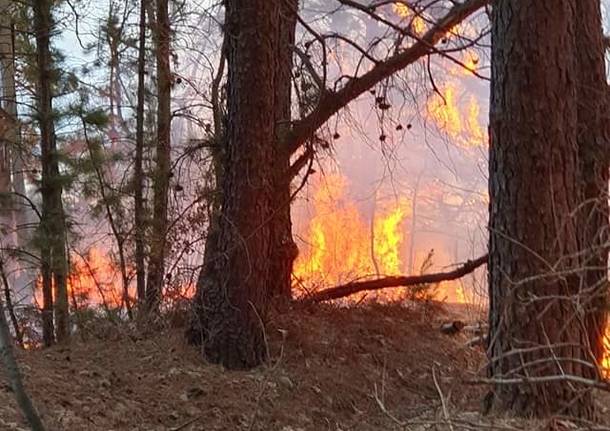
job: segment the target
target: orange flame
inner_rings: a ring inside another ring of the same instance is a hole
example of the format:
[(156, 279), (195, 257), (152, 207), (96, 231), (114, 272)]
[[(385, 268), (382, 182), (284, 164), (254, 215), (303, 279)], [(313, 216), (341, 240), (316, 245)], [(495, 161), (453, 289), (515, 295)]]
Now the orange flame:
[[(108, 254), (97, 248), (91, 248), (87, 254), (83, 256), (72, 253), (71, 258), (71, 270), (67, 284), (69, 301), (73, 305), (80, 307), (92, 305), (97, 306), (103, 305), (113, 308), (123, 305), (123, 290), (120, 269)], [(38, 280), (35, 298), (37, 304), (42, 304), (41, 280)], [(127, 271), (132, 272), (128, 267)]]
[[(407, 273), (406, 257), (404, 252), (407, 237), (405, 232), (406, 222), (412, 215), (411, 203), (406, 199), (399, 199), (390, 205), (376, 202), (376, 206), (380, 208), (372, 218), (363, 216), (355, 203), (349, 199), (347, 192), (348, 184), (344, 177), (335, 174), (327, 176), (316, 184), (313, 199), (313, 215), (309, 219), (302, 235), (297, 236), (301, 239), (301, 251), (294, 265), (293, 273), (297, 295), (353, 281)], [(466, 302), (466, 298), (459, 283), (446, 283), (432, 296), (436, 299), (457, 302)], [(384, 301), (400, 300), (406, 297), (411, 288), (393, 288), (368, 294), (368, 298), (373, 298)], [(422, 267), (428, 251), (417, 253), (414, 257), (418, 268)], [(351, 300), (358, 301), (364, 295), (358, 294)]]
[(394, 12), (404, 20), (410, 20), (410, 26), (413, 32), (417, 35), (422, 35), (426, 31), (427, 27), (426, 22), (420, 14), (416, 15), (412, 9), (406, 5), (402, 3), (394, 3), (393, 8)]
[(486, 141), (486, 135), (480, 122), (480, 106), (478, 100), (474, 95), (470, 97), (467, 103), (462, 103), (459, 99), (456, 84), (452, 82), (448, 82), (439, 90), (443, 97), (437, 95), (429, 99), (427, 106), (429, 117), (441, 131), (447, 135), (454, 143), (464, 148), (472, 148), (485, 145)]
[(401, 269), (400, 248), (404, 240), (404, 232), (401, 228), (406, 215), (410, 210), (406, 202), (400, 202), (395, 206), (386, 210), (374, 221), (372, 230), (374, 239), (371, 241), (371, 229), (360, 214), (355, 204), (346, 198), (347, 183), (342, 176), (332, 175), (325, 178), (324, 182), (318, 186), (314, 196), (314, 215), (309, 221), (306, 233), (307, 240), (295, 264), (293, 273), (296, 279), (306, 284), (305, 289), (339, 284), (358, 278), (371, 276), (377, 273), (387, 275), (398, 274)]
[(601, 367), (602, 374), (610, 381), (610, 321), (606, 327), (606, 335), (604, 338), (604, 344), (605, 350), (604, 348), (605, 354), (602, 360)]

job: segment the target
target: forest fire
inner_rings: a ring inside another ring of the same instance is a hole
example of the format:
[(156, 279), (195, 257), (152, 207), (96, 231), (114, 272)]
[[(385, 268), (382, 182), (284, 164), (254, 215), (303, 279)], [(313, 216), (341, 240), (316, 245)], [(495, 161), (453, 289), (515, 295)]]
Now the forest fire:
[[(344, 177), (335, 174), (329, 175), (316, 183), (312, 201), (313, 215), (307, 220), (304, 232), (298, 236), (301, 252), (295, 263), (294, 272), (296, 296), (301, 296), (316, 290), (357, 280), (364, 280), (378, 277), (404, 274), (409, 271), (406, 261), (415, 259), (415, 267), (423, 271), (429, 268), (433, 263), (433, 257), (427, 253), (418, 253), (408, 259), (406, 226), (412, 215), (411, 202), (405, 198), (400, 198), (387, 205), (379, 201), (374, 202), (373, 214), (367, 217), (348, 194), (348, 183)], [(367, 295), (361, 294), (354, 295), (348, 302), (357, 302), (364, 298), (389, 301), (405, 299), (414, 289), (402, 288), (393, 288)], [(435, 299), (462, 303), (467, 301), (462, 289), (458, 283), (445, 283), (441, 289), (434, 290), (433, 295)]]
[(329, 175), (318, 183), (313, 198), (314, 215), (308, 222), (307, 230), (301, 252), (295, 264), (294, 274), (300, 288), (330, 286), (362, 277), (369, 277), (376, 274), (391, 275), (400, 273), (400, 248), (405, 238), (402, 228), (406, 216), (410, 210), (408, 202), (403, 201), (390, 208), (383, 209), (375, 219), (373, 226), (367, 226), (356, 205), (346, 197), (346, 180), (338, 175)]
[[(111, 308), (121, 307), (125, 303), (120, 270), (109, 254), (99, 248), (93, 247), (86, 254), (82, 255), (75, 253), (71, 253), (71, 271), (68, 281), (68, 296), (72, 306), (79, 308), (91, 306), (99, 306)], [(35, 295), (35, 300), (40, 307), (42, 303), (41, 281), (39, 278)], [(128, 272), (133, 272), (128, 268)]]
[(481, 126), (480, 117), (480, 107), (477, 99), (472, 95), (465, 101), (460, 99), (460, 94), (455, 83), (449, 81), (441, 90), (442, 96), (436, 96), (429, 99), (427, 107), (428, 114), (438, 128), (444, 132), (452, 142), (463, 148), (470, 148), (482, 146), (486, 145), (486, 134)]

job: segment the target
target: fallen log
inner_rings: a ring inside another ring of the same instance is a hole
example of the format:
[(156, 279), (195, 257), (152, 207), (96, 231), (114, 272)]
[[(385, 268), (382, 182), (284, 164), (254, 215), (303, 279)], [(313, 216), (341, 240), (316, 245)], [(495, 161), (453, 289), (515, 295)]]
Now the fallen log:
[(315, 303), (342, 298), (359, 292), (377, 290), (388, 288), (405, 287), (426, 284), (433, 284), (458, 279), (470, 273), (487, 262), (488, 256), (487, 254), (474, 260), (468, 260), (461, 266), (452, 271), (437, 273), (412, 276), (390, 276), (372, 280), (353, 282), (316, 292), (302, 301), (305, 304)]

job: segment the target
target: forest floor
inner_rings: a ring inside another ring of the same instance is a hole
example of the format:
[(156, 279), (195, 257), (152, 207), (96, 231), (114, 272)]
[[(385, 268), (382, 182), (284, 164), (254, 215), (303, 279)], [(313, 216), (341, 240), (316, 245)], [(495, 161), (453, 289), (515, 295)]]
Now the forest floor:
[[(605, 429), (576, 426), (566, 421), (524, 422), (507, 418), (483, 416), (479, 413), (487, 388), (471, 383), (485, 365), (482, 347), (468, 347), (470, 335), (463, 331), (455, 335), (444, 334), (439, 329), (442, 323), (456, 319), (472, 323), (480, 317), (476, 311), (464, 306), (436, 305), (431, 306), (365, 305), (349, 308), (325, 306), (276, 313), (268, 331), (270, 362), (256, 370), (245, 372), (230, 372), (204, 362), (196, 348), (184, 344), (181, 329), (175, 328), (153, 336), (145, 336), (133, 330), (109, 326), (102, 332), (64, 347), (19, 352), (19, 359), (29, 390), (50, 430), (122, 430), (155, 431), (238, 430), (302, 431), (307, 430), (537, 430)], [(0, 381), (0, 430), (25, 430), (8, 385)], [(600, 405), (601, 414), (610, 422), (608, 407)], [(609, 407), (608, 400), (599, 396), (599, 402)]]

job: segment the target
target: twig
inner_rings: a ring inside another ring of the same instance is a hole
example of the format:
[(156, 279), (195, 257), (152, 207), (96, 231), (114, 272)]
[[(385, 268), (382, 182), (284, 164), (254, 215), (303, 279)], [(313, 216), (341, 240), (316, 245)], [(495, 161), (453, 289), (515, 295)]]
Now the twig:
[(169, 431), (179, 431), (184, 429), (188, 426), (194, 423), (200, 419), (201, 419), (202, 416), (198, 416), (194, 418), (193, 418), (186, 422), (176, 427), (170, 429)]
[(455, 431), (454, 430), (452, 423), (450, 419), (445, 400), (444, 396), (441, 389), (436, 377), (435, 370), (435, 366), (433, 363), (432, 370), (432, 376), (434, 384), (438, 393), (442, 408), (444, 418), (451, 431)]

